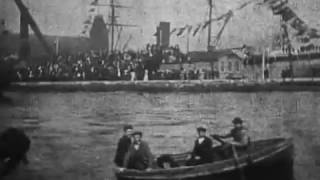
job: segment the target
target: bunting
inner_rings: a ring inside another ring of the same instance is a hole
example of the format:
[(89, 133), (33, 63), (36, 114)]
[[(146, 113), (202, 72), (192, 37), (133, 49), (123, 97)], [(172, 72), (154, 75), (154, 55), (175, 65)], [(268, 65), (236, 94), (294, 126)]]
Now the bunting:
[(174, 28), (170, 33), (170, 35), (177, 33), (177, 34), (175, 35), (180, 36), (187, 30), (189, 34), (193, 29), (193, 31), (192, 35), (195, 36), (196, 36), (199, 31), (202, 30), (206, 29), (212, 22), (220, 21), (221, 20), (230, 18), (234, 11), (236, 11), (240, 10), (244, 8), (250, 4), (254, 2), (254, 0), (250, 0), (242, 4), (238, 7), (233, 10), (229, 10), (227, 13), (223, 14), (216, 18), (213, 18), (202, 23), (200, 23), (194, 26), (190, 25), (187, 25), (183, 27), (178, 28)]
[(280, 15), (285, 23), (291, 26), (296, 32), (294, 36), (298, 39), (297, 40), (303, 43), (308, 43), (311, 39), (316, 38), (320, 38), (320, 34), (318, 30), (313, 28), (308, 27), (308, 26), (303, 20), (299, 18), (295, 12), (288, 6), (288, 0), (264, 0), (264, 3), (272, 10), (274, 15)]

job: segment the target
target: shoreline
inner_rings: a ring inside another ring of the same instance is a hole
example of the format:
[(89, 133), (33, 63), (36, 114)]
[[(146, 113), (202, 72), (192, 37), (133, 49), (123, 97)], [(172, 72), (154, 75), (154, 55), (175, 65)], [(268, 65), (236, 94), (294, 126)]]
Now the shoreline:
[(68, 81), (46, 82), (14, 82), (6, 91), (13, 92), (19, 91), (26, 92), (75, 92), (79, 91), (94, 92), (107, 92), (122, 91), (145, 92), (151, 92), (155, 93), (164, 92), (259, 92), (282, 91), (320, 91), (320, 79), (286, 79), (285, 81), (279, 80), (268, 82), (252, 82), (233, 80), (206, 80), (202, 81), (198, 80), (183, 81), (177, 80), (172, 80), (142, 81), (137, 81), (133, 82), (127, 81)]

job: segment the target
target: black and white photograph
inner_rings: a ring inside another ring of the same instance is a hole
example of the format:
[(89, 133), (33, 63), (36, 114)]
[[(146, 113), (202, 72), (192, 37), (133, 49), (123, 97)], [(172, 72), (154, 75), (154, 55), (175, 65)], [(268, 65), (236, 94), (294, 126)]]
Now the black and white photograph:
[(299, 180), (320, 180), (320, 0), (0, 0), (0, 180)]

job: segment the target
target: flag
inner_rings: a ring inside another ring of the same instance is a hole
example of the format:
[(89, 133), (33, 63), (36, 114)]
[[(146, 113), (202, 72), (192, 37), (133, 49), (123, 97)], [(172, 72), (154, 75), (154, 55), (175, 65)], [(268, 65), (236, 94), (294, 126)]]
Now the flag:
[(296, 17), (297, 17), (295, 13), (288, 7), (284, 8), (286, 9), (283, 9), (282, 13), (281, 16), (282, 14), (282, 19), (286, 22), (287, 22), (292, 19)]
[(280, 14), (281, 14), (289, 7), (285, 6), (280, 6), (282, 7), (278, 6), (280, 7), (272, 8), (273, 14), (277, 15)]
[(88, 20), (84, 21), (84, 24), (91, 24), (91, 22), (88, 18)]
[(320, 38), (320, 35), (317, 29), (312, 28), (310, 29), (309, 29), (308, 33), (307, 33), (310, 38)]
[(176, 28), (172, 29), (172, 31), (170, 33), (170, 35), (177, 31), (177, 28)]
[(241, 10), (242, 9), (253, 2), (252, 0), (249, 1), (244, 3), (237, 8), (235, 9), (237, 10)]
[(90, 5), (97, 5), (98, 4), (98, 0), (94, 0)]
[(280, 0), (276, 1), (274, 3), (270, 4), (271, 9), (276, 9), (281, 8), (288, 4), (288, 1), (286, 0)]
[(202, 29), (205, 29), (211, 22), (211, 20), (207, 20), (209, 21), (206, 21), (202, 27)]
[(187, 25), (184, 27), (179, 29), (179, 33), (178, 31), (177, 36), (179, 36), (183, 34), (186, 29), (187, 29), (188, 25)]
[(300, 35), (304, 33), (307, 29), (307, 28), (305, 24), (300, 18), (296, 17), (290, 24), (292, 28), (293, 28), (298, 31), (298, 35)]
[(197, 34), (201, 27), (201, 24), (198, 24), (198, 25), (195, 29), (193, 33), (193, 37), (194, 36)]

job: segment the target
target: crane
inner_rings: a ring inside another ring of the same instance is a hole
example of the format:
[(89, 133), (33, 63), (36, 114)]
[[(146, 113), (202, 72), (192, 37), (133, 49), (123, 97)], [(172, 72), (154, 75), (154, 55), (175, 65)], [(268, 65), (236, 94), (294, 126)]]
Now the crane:
[(35, 21), (32, 17), (27, 8), (23, 3), (21, 0), (15, 0), (15, 4), (16, 4), (20, 12), (20, 16), (22, 21), (21, 24), (21, 32), (20, 32), (22, 40), (23, 39), (27, 39), (28, 37), (28, 24), (34, 32), (36, 36), (39, 40), (41, 44), (44, 48), (47, 54), (51, 57), (53, 57), (55, 54), (53, 50), (50, 47), (43, 36), (38, 26)]

